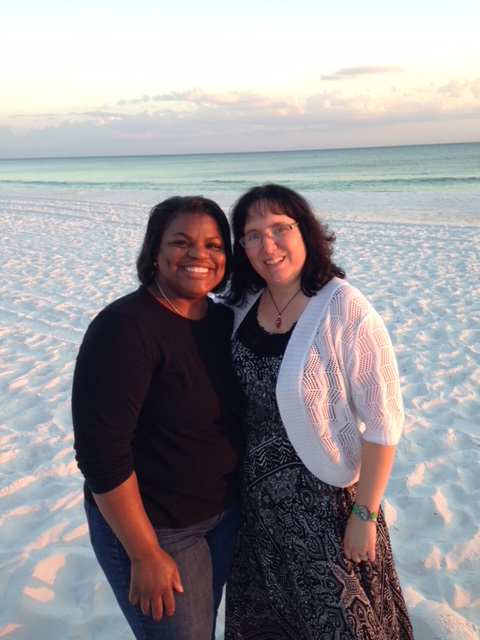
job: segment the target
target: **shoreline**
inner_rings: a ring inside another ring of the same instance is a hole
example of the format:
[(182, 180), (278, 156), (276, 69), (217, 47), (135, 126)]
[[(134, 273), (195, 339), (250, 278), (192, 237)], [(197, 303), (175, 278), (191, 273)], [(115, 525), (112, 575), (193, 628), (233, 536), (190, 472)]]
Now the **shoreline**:
[[(366, 192), (339, 194), (335, 192), (326, 191), (313, 194), (305, 194), (319, 217), (328, 223), (333, 230), (345, 223), (402, 225), (413, 226), (438, 226), (466, 228), (480, 228), (480, 211), (475, 215), (464, 213), (463, 209), (474, 210), (479, 198), (477, 193), (462, 194), (460, 199), (457, 193), (433, 194)], [(48, 215), (47, 202), (53, 215), (68, 215), (71, 210), (87, 217), (95, 213), (95, 208), (109, 207), (101, 213), (108, 218), (112, 210), (121, 211), (125, 221), (129, 217), (139, 222), (137, 216), (142, 212), (146, 220), (151, 206), (175, 194), (171, 191), (159, 189), (88, 189), (56, 187), (26, 187), (4, 188), (0, 187), (0, 212), (7, 207), (30, 209)], [(202, 194), (217, 202), (227, 215), (239, 193), (214, 191)], [(351, 210), (353, 202), (356, 210)]]

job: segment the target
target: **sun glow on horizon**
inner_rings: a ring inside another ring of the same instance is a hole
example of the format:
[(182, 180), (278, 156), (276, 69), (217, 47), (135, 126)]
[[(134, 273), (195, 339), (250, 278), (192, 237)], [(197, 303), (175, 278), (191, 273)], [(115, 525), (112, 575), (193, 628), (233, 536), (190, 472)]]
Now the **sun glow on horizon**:
[(227, 6), (218, 0), (208, 0), (201, 4), (186, 0), (179, 6), (161, 6), (152, 0), (141, 0), (133, 6), (126, 2), (84, 0), (64, 4), (48, 0), (41, 4), (28, 0), (21, 4), (7, 0), (0, 27), (0, 56), (9, 63), (0, 69), (0, 157), (245, 151), (446, 142), (478, 141), (480, 128), (480, 66), (477, 53), (477, 28), (480, 18), (480, 5), (472, 0), (460, 0), (454, 9), (446, 0), (419, 5), (410, 0), (390, 8), (372, 0), (361, 6), (350, 0), (337, 7), (324, 7), (311, 0), (300, 0), (293, 8), (289, 1), (248, 0), (241, 6)]

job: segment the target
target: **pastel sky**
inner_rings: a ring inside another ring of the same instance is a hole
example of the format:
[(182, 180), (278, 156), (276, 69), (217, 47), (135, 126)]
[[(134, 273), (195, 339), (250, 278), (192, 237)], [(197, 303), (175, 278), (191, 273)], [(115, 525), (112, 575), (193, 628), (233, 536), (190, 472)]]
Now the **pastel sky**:
[(194, 153), (334, 148), (480, 141), (480, 0), (289, 0), (10, 0), (0, 2), (0, 158)]

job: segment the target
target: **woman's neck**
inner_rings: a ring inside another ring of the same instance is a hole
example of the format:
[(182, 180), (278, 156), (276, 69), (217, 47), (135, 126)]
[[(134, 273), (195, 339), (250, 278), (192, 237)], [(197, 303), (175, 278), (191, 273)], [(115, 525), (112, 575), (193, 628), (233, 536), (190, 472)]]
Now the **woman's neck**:
[(262, 295), (259, 306), (257, 317), (260, 324), (264, 329), (271, 333), (283, 333), (289, 330), (299, 319), (309, 299), (301, 290), (300, 279), (294, 283), (290, 283), (284, 286), (266, 287)]
[(300, 278), (299, 278), (287, 283), (267, 283), (266, 287), (270, 293), (273, 297), (278, 306), (280, 306), (298, 292), (301, 288), (301, 282)]
[(159, 303), (170, 311), (181, 317), (193, 320), (198, 320), (203, 318), (207, 312), (208, 304), (205, 296), (197, 300), (190, 300), (176, 297), (174, 298), (167, 294), (156, 279), (148, 288), (149, 292), (156, 298)]

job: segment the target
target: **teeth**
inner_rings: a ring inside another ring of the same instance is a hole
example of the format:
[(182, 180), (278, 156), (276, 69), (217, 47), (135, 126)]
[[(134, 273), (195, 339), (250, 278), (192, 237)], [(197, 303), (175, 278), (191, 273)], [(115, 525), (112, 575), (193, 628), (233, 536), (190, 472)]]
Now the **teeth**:
[(208, 268), (198, 267), (185, 267), (186, 272), (199, 273), (205, 274), (209, 272), (209, 270)]
[(284, 257), (280, 257), (280, 258), (273, 260), (265, 261), (265, 265), (266, 264), (270, 266), (270, 265), (274, 265), (279, 263), (283, 261), (284, 259)]

